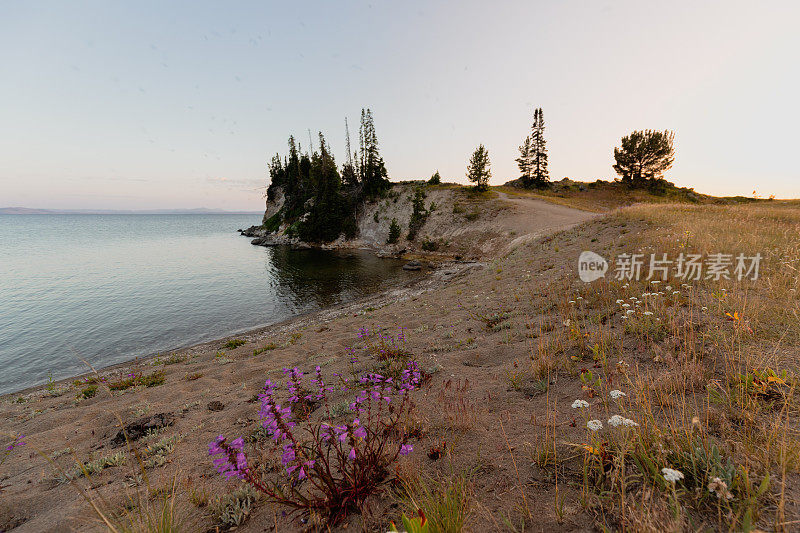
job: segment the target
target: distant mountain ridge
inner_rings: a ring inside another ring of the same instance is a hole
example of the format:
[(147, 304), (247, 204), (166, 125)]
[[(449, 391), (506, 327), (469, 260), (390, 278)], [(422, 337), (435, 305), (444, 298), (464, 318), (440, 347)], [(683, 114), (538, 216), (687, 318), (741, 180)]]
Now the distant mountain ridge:
[(14, 215), (37, 214), (53, 215), (58, 214), (139, 214), (143, 215), (164, 214), (247, 214), (262, 215), (263, 211), (229, 211), (218, 209), (204, 208), (182, 209), (162, 209), (140, 210), (123, 210), (101, 209), (43, 209), (19, 207), (4, 207), (0, 209), (0, 215)]

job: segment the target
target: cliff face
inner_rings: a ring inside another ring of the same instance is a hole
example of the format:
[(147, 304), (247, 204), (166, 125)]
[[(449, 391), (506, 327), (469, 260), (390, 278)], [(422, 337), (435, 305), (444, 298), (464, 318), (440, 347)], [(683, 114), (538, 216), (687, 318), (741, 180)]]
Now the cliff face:
[[(433, 186), (425, 185), (421, 182), (395, 183), (383, 198), (362, 204), (356, 216), (357, 230), (355, 238), (349, 240), (342, 237), (332, 242), (314, 246), (326, 248), (364, 248), (388, 255), (423, 253), (436, 256), (472, 259), (484, 256), (510, 240), (512, 235), (499, 221), (502, 212), (512, 207), (492, 192), (475, 195), (470, 188), (448, 184)], [(282, 244), (304, 247), (311, 246), (286, 233), (290, 225), (282, 221), (277, 229), (255, 226), (242, 233), (255, 238), (253, 244), (268, 246)], [(424, 192), (425, 220), (414, 239), (408, 241), (409, 225), (413, 211), (413, 200), (415, 188), (421, 186)], [(272, 198), (267, 201), (264, 219), (264, 225), (283, 207), (284, 201), (283, 191), (276, 187)], [(402, 230), (396, 243), (387, 243), (391, 224), (394, 218)]]
[(262, 224), (266, 224), (267, 220), (276, 214), (283, 207), (285, 200), (283, 189), (281, 187), (277, 187), (273, 189), (274, 191), (274, 198), (270, 200), (269, 198), (266, 203), (266, 208), (264, 216), (262, 220)]

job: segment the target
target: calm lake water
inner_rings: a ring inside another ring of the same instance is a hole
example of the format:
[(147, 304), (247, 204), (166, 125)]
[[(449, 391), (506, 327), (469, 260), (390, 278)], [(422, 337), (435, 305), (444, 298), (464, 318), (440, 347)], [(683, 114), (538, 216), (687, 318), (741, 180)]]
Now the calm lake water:
[(278, 322), (304, 312), (357, 299), (412, 279), (416, 274), (403, 271), (399, 261), (378, 258), (367, 252), (335, 252), (256, 247), (234, 231), (259, 222), (258, 215), (0, 215), (0, 395), (47, 381), (49, 371), (55, 380), (87, 371), (83, 358), (97, 368)]

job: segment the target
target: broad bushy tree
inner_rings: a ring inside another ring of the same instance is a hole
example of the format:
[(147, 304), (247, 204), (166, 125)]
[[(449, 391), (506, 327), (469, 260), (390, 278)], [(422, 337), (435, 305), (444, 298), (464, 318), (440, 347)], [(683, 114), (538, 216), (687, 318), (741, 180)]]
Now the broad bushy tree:
[(673, 145), (674, 133), (668, 130), (662, 132), (653, 130), (646, 130), (642, 131), (635, 131), (621, 139), (621, 147), (614, 149), (615, 164), (613, 168), (622, 177), (622, 182), (633, 188), (642, 188), (648, 185), (649, 180), (660, 178), (672, 165), (674, 161), (674, 149)]

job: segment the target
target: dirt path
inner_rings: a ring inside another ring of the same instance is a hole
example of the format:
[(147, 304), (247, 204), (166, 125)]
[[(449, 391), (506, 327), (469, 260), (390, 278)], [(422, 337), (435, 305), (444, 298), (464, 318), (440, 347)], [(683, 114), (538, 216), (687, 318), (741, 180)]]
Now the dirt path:
[(597, 214), (554, 204), (535, 199), (519, 197), (513, 197), (503, 192), (498, 192), (499, 198), (504, 201), (513, 205), (514, 209), (503, 217), (502, 222), (509, 230), (516, 233), (516, 237), (506, 246), (506, 252), (519, 245), (530, 241), (548, 232), (572, 227), (598, 216)]

